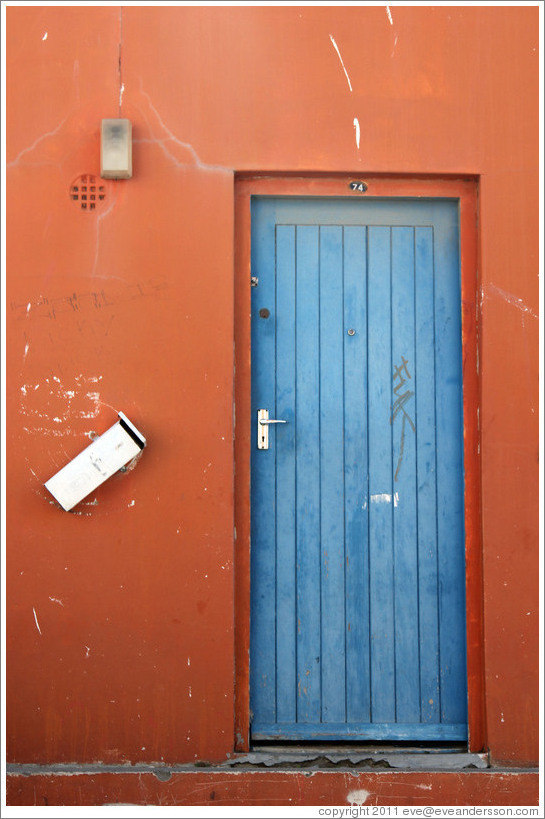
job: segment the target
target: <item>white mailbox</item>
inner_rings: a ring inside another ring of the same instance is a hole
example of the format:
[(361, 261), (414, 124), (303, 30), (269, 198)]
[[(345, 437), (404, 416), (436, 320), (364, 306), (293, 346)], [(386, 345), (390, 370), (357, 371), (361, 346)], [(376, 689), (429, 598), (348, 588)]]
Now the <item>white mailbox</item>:
[(146, 439), (136, 428), (123, 413), (118, 412), (119, 421), (94, 441), (44, 484), (46, 488), (55, 498), (64, 510), (68, 511), (140, 453), (146, 444)]

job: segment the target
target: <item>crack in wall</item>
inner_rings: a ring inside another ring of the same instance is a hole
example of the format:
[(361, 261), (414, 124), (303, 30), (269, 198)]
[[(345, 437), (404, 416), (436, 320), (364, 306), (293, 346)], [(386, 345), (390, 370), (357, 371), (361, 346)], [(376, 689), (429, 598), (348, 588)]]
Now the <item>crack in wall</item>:
[(118, 72), (119, 94), (119, 117), (121, 117), (122, 107), (122, 99), (124, 91), (124, 86), (122, 72), (122, 57), (123, 35), (123, 7), (120, 5), (119, 14), (119, 34), (118, 57)]
[[(154, 126), (150, 123), (148, 116), (143, 112), (144, 118), (151, 134), (151, 138), (141, 138), (133, 142), (143, 144), (148, 143), (158, 145), (168, 159), (172, 161), (176, 167), (180, 168), (195, 167), (202, 171), (209, 172), (232, 174), (232, 169), (219, 165), (213, 165), (203, 162), (192, 145), (179, 139), (168, 127), (153, 104), (149, 95), (143, 88), (142, 81), (140, 79), (140, 92), (147, 102), (149, 109), (152, 113), (158, 125), (163, 131), (165, 136), (156, 138)], [(190, 153), (189, 161), (180, 161), (165, 144), (170, 142)]]
[[(10, 168), (16, 166), (24, 155), (33, 151), (40, 143), (49, 138), (56, 136), (63, 126), (68, 118), (69, 117), (64, 117), (63, 119), (55, 129), (40, 136), (29, 146), (20, 151), (18, 155), (12, 160), (6, 163), (6, 168)], [(39, 163), (42, 164), (50, 164), (48, 163)]]

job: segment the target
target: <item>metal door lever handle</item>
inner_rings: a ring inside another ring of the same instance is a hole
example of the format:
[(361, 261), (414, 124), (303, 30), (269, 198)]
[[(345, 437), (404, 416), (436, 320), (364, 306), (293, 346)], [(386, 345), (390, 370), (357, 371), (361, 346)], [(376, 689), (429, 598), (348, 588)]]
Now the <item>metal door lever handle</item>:
[(288, 421), (281, 419), (269, 419), (269, 411), (265, 409), (259, 409), (257, 412), (258, 428), (257, 443), (258, 449), (269, 449), (269, 434), (268, 425), (273, 424), (284, 424)]

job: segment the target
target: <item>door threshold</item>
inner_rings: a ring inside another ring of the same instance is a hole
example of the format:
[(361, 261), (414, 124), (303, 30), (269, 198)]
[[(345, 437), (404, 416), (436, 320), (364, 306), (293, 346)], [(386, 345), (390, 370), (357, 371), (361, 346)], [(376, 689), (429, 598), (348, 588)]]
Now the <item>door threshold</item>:
[(332, 768), (426, 770), (455, 771), (470, 769), (489, 769), (489, 759), (487, 753), (469, 753), (465, 744), (455, 743), (420, 744), (416, 743), (329, 743), (267, 743), (253, 744), (249, 753), (232, 761), (238, 766), (277, 768), (309, 768), (317, 770)]

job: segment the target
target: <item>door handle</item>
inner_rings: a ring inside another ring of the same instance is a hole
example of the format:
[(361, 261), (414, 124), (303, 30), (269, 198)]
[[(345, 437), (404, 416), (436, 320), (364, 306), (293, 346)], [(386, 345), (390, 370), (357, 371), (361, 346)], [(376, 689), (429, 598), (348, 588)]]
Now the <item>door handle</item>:
[(258, 427), (257, 428), (257, 443), (258, 449), (269, 449), (269, 424), (284, 424), (288, 421), (280, 419), (269, 419), (269, 411), (265, 409), (259, 409), (257, 412)]

